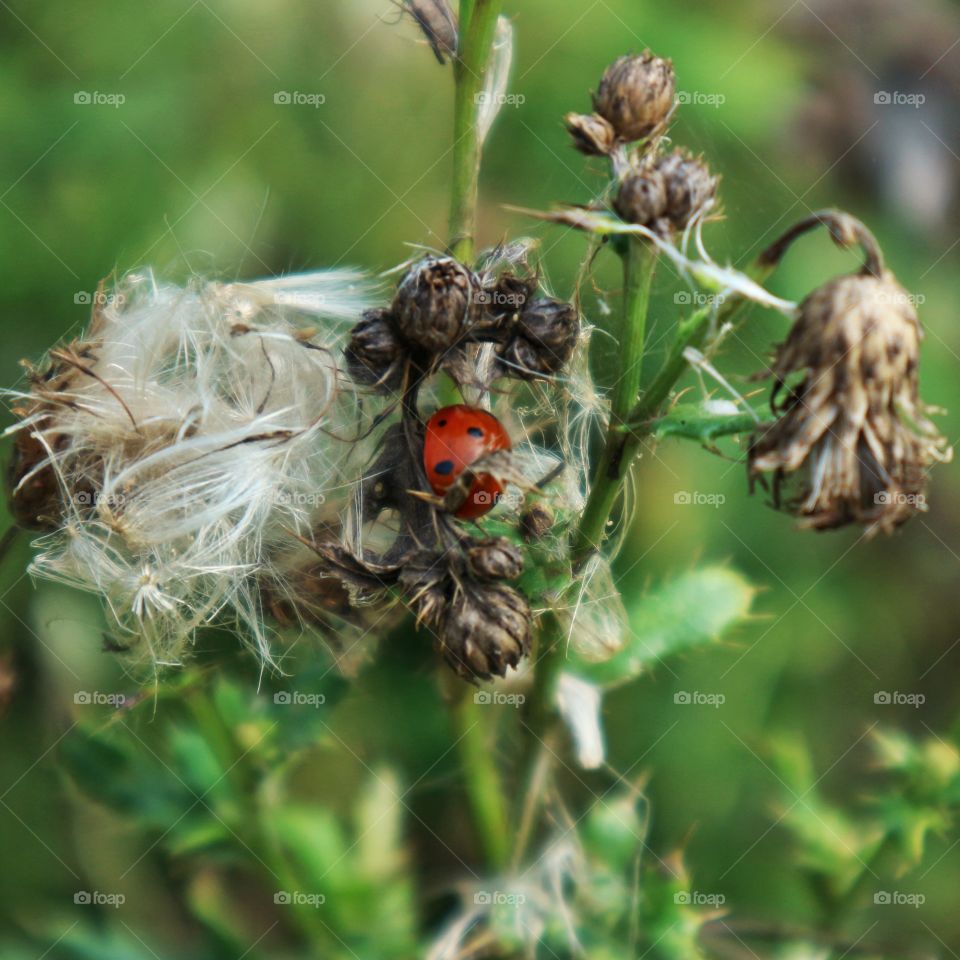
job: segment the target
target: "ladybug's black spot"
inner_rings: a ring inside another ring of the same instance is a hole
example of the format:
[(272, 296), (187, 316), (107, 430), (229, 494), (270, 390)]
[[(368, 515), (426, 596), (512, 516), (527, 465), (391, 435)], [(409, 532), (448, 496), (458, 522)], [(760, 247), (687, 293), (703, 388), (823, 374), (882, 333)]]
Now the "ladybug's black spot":
[(447, 422), (447, 420), (446, 419), (442, 419), (438, 422), (437, 426), (441, 428), (446, 426)]
[(480, 438), (484, 436), (484, 432), (481, 428), (474, 426), (468, 428), (467, 433), (471, 436)]
[(444, 476), (451, 474), (454, 468), (454, 464), (453, 461), (448, 459), (438, 462), (434, 467), (435, 473)]

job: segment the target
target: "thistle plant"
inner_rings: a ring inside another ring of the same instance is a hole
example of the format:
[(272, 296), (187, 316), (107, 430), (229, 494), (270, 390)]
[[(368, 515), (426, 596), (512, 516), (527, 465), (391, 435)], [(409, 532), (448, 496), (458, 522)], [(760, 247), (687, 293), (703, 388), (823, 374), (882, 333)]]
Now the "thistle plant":
[[(179, 286), (140, 269), (104, 286), (84, 336), (51, 350), (14, 391), (10, 499), (17, 524), (38, 533), (30, 572), (101, 597), (107, 644), (146, 688), (102, 726), (84, 726), (68, 739), (64, 760), (78, 788), (138, 826), (186, 879), (183, 905), (210, 938), (207, 956), (238, 955), (256, 936), (234, 903), (243, 895), (280, 928), (250, 955), (400, 958), (702, 956), (737, 929), (715, 902), (694, 902), (682, 850), (653, 851), (644, 778), (620, 778), (609, 764), (602, 701), (662, 661), (722, 638), (750, 618), (757, 589), (733, 569), (708, 563), (651, 587), (630, 623), (613, 566), (643, 478), (641, 452), (668, 436), (710, 447), (729, 441), (749, 487), (762, 487), (772, 505), (817, 530), (850, 525), (886, 535), (924, 509), (928, 469), (949, 454), (919, 395), (920, 318), (866, 226), (846, 212), (824, 209), (793, 226), (741, 271), (709, 255), (709, 224), (722, 215), (722, 181), (708, 159), (670, 139), (678, 105), (673, 64), (649, 51), (621, 55), (600, 75), (590, 112), (563, 117), (574, 148), (605, 171), (600, 195), (545, 211), (515, 210), (518, 226), (540, 221), (586, 235), (582, 270), (554, 287), (530, 238), (478, 236), (477, 209), (484, 146), (509, 85), (513, 28), (496, 0), (408, 0), (404, 5), (454, 86), (450, 227), (446, 249), (421, 248), (387, 274), (330, 270), (229, 285), (199, 278)], [(781, 937), (783, 950), (826, 944), (839, 955), (854, 942), (847, 924), (866, 892), (858, 862), (894, 870), (917, 859), (928, 831), (944, 826), (957, 802), (957, 757), (891, 732), (876, 739), (891, 784), (881, 811), (850, 824), (844, 854), (831, 849), (803, 814), (787, 818), (822, 901), (822, 923)], [(350, 754), (347, 795), (304, 787), (318, 772), (318, 744), (343, 743), (335, 713), (362, 690), (387, 691), (377, 705), (379, 725), (405, 707), (398, 688), (429, 684), (426, 738), (448, 726), (458, 792), (447, 797), (449, 823), (403, 815), (408, 790), (392, 763), (389, 730)], [(840, 248), (861, 247), (864, 267), (812, 290), (798, 305), (764, 287), (797, 237), (821, 226)], [(766, 410), (723, 371), (722, 346), (755, 307), (781, 315), (785, 337), (756, 379), (771, 382)], [(649, 375), (651, 284), (664, 266), (708, 298), (674, 323), (658, 369)], [(600, 257), (617, 258), (623, 281), (616, 320), (591, 315), (584, 286)], [(465, 853), (437, 899), (417, 886), (428, 834)], [(253, 651), (237, 663), (190, 657), (193, 645), (228, 631)], [(809, 793), (815, 785), (795, 743), (775, 745), (786, 783)], [(617, 370), (600, 375), (595, 346), (600, 332), (617, 342)], [(607, 777), (604, 795), (586, 803), (570, 777)], [(692, 401), (683, 384), (691, 367), (715, 385)], [(67, 939), (65, 957), (109, 947)], [(405, 629), (420, 653), (397, 653), (395, 639)], [(121, 933), (115, 955), (142, 955)], [(323, 713), (293, 710), (300, 696)]]

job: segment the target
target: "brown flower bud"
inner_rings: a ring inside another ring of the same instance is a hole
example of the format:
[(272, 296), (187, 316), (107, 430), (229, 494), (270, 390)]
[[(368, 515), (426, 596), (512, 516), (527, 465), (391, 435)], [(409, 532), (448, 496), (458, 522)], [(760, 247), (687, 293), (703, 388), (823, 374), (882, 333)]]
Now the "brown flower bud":
[(345, 357), (349, 374), (356, 383), (387, 388), (393, 385), (392, 381), (396, 380), (401, 372), (401, 363), (403, 355), (402, 345), (394, 329), (389, 311), (383, 309), (367, 310), (351, 332), (350, 341), (345, 351)]
[(564, 119), (566, 127), (572, 138), (575, 149), (588, 156), (605, 156), (611, 152), (616, 142), (616, 133), (612, 125), (608, 121), (598, 114), (586, 114), (568, 113)]
[(467, 680), (490, 680), (493, 675), (504, 676), (508, 667), (516, 667), (529, 650), (531, 626), (531, 616), (528, 602), (518, 590), (505, 585), (468, 583), (456, 592), (447, 609), (437, 641), (438, 649), (452, 668)]
[(665, 181), (667, 201), (666, 215), (677, 230), (683, 230), (692, 217), (703, 209), (715, 196), (719, 179), (712, 175), (706, 163), (701, 159), (693, 157), (683, 150), (676, 150), (658, 162), (658, 168)]
[(479, 282), (471, 270), (449, 257), (427, 257), (412, 265), (397, 289), (392, 311), (402, 335), (412, 343), (432, 352), (442, 352), (454, 345), (472, 326), (481, 297)]
[(520, 317), (518, 331), (530, 341), (543, 347), (555, 354), (561, 366), (569, 360), (577, 341), (580, 330), (579, 316), (575, 307), (570, 303), (551, 298), (540, 298), (527, 304)]
[(614, 204), (615, 210), (623, 220), (652, 228), (665, 215), (667, 208), (667, 195), (666, 182), (661, 172), (653, 165), (628, 173), (621, 182)]
[(553, 527), (555, 520), (553, 512), (541, 504), (534, 504), (519, 517), (519, 531), (525, 542), (530, 543), (538, 541), (547, 535)]
[(532, 342), (522, 335), (515, 335), (499, 350), (500, 366), (504, 375), (523, 380), (536, 380), (549, 378), (557, 372), (563, 365), (550, 350)]
[(674, 105), (675, 91), (674, 71), (671, 61), (656, 57), (648, 50), (641, 55), (623, 56), (608, 67), (594, 96), (594, 110), (612, 125), (620, 139), (629, 142), (645, 138), (667, 120)]
[[(944, 441), (925, 418), (918, 392), (917, 368), (921, 327), (911, 299), (888, 271), (876, 276), (865, 273), (833, 279), (813, 292), (801, 304), (796, 321), (786, 341), (780, 346), (771, 372), (776, 380), (770, 403), (774, 404), (787, 381), (803, 375), (777, 409), (782, 416), (752, 439), (748, 460), (751, 477), (772, 472), (774, 504), (802, 516), (805, 525), (823, 529), (856, 523), (887, 532), (925, 507), (924, 491), (928, 466), (946, 456)], [(780, 491), (786, 480), (795, 480), (795, 491), (784, 500)]]
[(521, 551), (504, 536), (473, 542), (466, 550), (466, 557), (469, 570), (479, 580), (512, 580), (520, 576), (523, 570), (523, 559)]

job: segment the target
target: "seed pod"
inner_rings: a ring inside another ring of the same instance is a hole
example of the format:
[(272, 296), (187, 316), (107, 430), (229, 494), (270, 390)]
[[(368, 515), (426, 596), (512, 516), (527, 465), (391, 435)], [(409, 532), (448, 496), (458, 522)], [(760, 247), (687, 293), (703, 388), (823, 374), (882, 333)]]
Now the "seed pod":
[(564, 119), (566, 127), (572, 138), (575, 149), (588, 156), (605, 156), (611, 152), (616, 142), (616, 133), (612, 125), (608, 121), (598, 114), (586, 114), (568, 113)]
[(388, 310), (377, 309), (364, 312), (361, 320), (352, 328), (350, 341), (345, 351), (345, 358), (350, 375), (356, 383), (388, 389), (398, 377), (403, 356), (402, 345), (396, 333)]
[[(771, 373), (775, 378), (772, 406), (787, 381), (802, 372), (804, 376), (778, 408), (780, 418), (752, 439), (748, 459), (751, 477), (772, 472), (774, 504), (802, 516), (805, 525), (823, 529), (858, 523), (886, 533), (925, 507), (924, 491), (928, 466), (946, 456), (945, 443), (926, 418), (918, 393), (917, 367), (921, 330), (911, 299), (887, 270), (878, 277), (863, 273), (834, 279), (813, 292), (801, 304), (794, 327), (778, 351)], [(781, 484), (795, 477), (798, 491), (782, 500)]]
[(523, 558), (519, 549), (503, 536), (474, 542), (466, 549), (466, 557), (469, 570), (478, 580), (512, 580), (520, 576), (523, 571)]
[(437, 647), (447, 662), (460, 676), (470, 680), (490, 680), (493, 675), (504, 676), (508, 667), (516, 667), (529, 650), (531, 625), (530, 607), (521, 593), (512, 587), (495, 584), (468, 583), (456, 592), (447, 609), (437, 641)]
[(466, 267), (449, 257), (427, 257), (412, 265), (397, 289), (392, 311), (401, 333), (408, 341), (432, 352), (443, 352), (452, 346), (470, 329), (476, 316), (478, 303), (482, 301), (480, 285), (475, 275)]
[(658, 164), (658, 168), (664, 179), (667, 199), (666, 215), (677, 230), (683, 230), (692, 217), (703, 209), (715, 196), (719, 179), (712, 175), (705, 162), (682, 150), (676, 150), (662, 159)]
[(564, 365), (549, 349), (534, 343), (521, 335), (514, 335), (500, 350), (500, 364), (503, 375), (523, 380), (534, 380), (550, 378)]
[(652, 228), (667, 212), (667, 187), (664, 175), (654, 166), (647, 166), (641, 169), (628, 173), (621, 182), (614, 204), (615, 210), (623, 220)]
[(547, 535), (553, 527), (555, 520), (553, 512), (541, 504), (534, 504), (519, 517), (519, 529), (521, 536), (525, 542), (530, 543), (538, 541)]
[(527, 304), (520, 317), (519, 332), (530, 341), (541, 346), (555, 355), (559, 365), (563, 365), (570, 358), (577, 341), (580, 329), (579, 316), (575, 307), (570, 303), (551, 298), (541, 298)]
[(675, 80), (672, 62), (654, 56), (649, 50), (640, 55), (623, 56), (608, 67), (594, 96), (594, 110), (610, 123), (621, 140), (631, 142), (645, 138), (667, 120), (673, 107), (675, 96)]

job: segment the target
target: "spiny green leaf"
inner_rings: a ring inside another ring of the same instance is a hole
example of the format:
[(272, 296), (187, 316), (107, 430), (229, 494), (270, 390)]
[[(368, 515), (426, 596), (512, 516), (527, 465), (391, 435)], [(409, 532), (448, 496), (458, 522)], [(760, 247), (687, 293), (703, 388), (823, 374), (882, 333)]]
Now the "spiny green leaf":
[(653, 589), (628, 609), (630, 620), (630, 632), (624, 647), (608, 660), (601, 663), (573, 662), (569, 669), (586, 679), (607, 686), (633, 678), (663, 658), (719, 640), (724, 633), (748, 617), (755, 593), (754, 587), (738, 572), (722, 566), (711, 566), (688, 572)]

